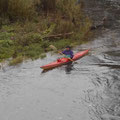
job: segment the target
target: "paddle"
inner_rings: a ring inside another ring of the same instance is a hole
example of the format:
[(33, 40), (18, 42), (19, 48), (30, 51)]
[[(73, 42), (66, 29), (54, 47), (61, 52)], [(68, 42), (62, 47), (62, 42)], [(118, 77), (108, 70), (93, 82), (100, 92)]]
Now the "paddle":
[(57, 49), (54, 45), (50, 45), (49, 47), (54, 50), (68, 58), (69, 60), (73, 62), (73, 60), (72, 59), (67, 57), (66, 55), (59, 51)]

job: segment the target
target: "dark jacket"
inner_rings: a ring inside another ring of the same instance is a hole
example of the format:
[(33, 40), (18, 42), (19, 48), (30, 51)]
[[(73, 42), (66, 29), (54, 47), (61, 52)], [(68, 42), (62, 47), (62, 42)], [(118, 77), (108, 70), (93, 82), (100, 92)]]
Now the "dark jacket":
[(70, 56), (70, 58), (73, 58), (74, 54), (73, 56), (73, 51), (71, 50), (64, 50), (62, 53), (66, 55)]

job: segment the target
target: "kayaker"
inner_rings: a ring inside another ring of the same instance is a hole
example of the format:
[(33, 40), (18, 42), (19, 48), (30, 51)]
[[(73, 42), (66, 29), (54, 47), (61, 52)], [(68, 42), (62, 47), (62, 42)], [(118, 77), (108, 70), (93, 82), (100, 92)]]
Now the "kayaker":
[[(64, 54), (64, 57), (70, 59), (68, 58), (72, 59), (74, 55), (72, 49), (71, 51), (71, 47), (70, 46), (66, 46), (65, 50), (63, 51), (59, 51), (60, 54)], [(56, 60), (59, 62), (61, 62), (61, 59), (59, 58)]]
[(63, 51), (62, 52), (67, 58), (71, 58), (72, 59), (74, 55), (72, 49), (71, 51), (71, 47), (70, 46), (66, 46), (66, 49)]

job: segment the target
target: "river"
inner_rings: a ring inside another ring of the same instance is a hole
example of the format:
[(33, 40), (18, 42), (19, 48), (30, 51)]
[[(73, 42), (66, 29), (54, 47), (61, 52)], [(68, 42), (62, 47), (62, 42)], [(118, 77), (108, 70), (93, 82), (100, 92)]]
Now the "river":
[[(55, 60), (58, 56), (57, 54), (51, 55), (51, 53), (48, 53), (46, 58), (33, 61), (28, 61), (13, 67), (6, 67), (2, 70), (0, 70), (0, 120), (120, 120), (120, 75), (120, 39), (119, 41), (120, 33), (120, 28), (119, 24), (120, 22), (120, 18), (118, 12), (120, 10), (117, 1), (108, 1), (103, 5), (103, 3), (98, 4), (97, 5), (97, 0), (92, 0), (92, 3), (96, 3), (98, 8), (92, 8), (92, 4), (88, 4), (93, 11), (97, 9), (100, 17), (95, 19), (101, 19), (107, 14), (108, 20), (111, 25), (107, 25), (110, 27), (103, 28), (99, 30), (96, 30), (96, 35), (94, 39), (86, 44), (81, 45), (74, 48), (74, 53), (84, 49), (91, 48), (89, 54), (77, 61), (77, 63), (70, 66), (66, 65), (60, 67), (43, 73), (40, 66)], [(107, 10), (103, 12), (103, 7), (105, 7), (107, 6)]]

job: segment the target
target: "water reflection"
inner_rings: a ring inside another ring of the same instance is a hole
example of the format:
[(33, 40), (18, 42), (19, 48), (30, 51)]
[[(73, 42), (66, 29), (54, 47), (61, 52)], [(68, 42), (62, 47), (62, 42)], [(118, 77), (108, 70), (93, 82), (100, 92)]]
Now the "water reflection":
[(71, 74), (72, 69), (73, 71), (73, 66), (74, 66), (72, 62), (68, 63), (65, 67), (65, 70), (66, 74)]

